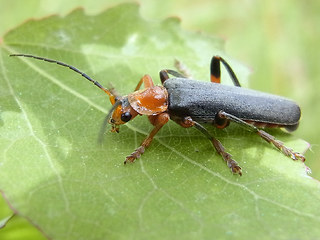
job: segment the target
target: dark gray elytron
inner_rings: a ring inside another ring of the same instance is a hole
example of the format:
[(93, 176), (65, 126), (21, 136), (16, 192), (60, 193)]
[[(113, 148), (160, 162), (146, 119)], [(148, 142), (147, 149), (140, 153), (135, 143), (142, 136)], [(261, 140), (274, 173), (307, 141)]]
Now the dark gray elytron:
[(246, 121), (263, 123), (276, 125), (279, 127), (284, 127), (290, 130), (294, 130), (298, 125), (301, 113), (299, 107), (294, 101), (275, 95), (265, 93), (240, 87), (228, 86), (216, 83), (208, 82), (203, 82), (182, 78), (171, 78), (163, 82), (164, 87), (167, 89), (169, 97), (169, 111), (170, 115), (182, 118), (188, 116), (200, 123), (210, 123), (214, 121), (219, 111), (223, 111)]

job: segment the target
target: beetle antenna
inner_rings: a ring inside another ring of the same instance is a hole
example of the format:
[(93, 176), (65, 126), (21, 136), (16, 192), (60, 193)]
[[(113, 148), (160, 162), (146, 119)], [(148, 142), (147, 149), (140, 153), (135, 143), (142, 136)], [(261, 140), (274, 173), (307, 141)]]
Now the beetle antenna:
[(51, 63), (55, 63), (64, 67), (66, 67), (81, 75), (81, 76), (85, 78), (91, 82), (96, 86), (102, 90), (109, 95), (110, 101), (112, 104), (113, 106), (115, 102), (115, 97), (110, 90), (109, 90), (105, 88), (98, 82), (89, 77), (87, 74), (74, 67), (70, 65), (59, 61), (46, 58), (42, 57), (40, 57), (28, 54), (11, 54), (10, 57), (14, 56), (15, 57), (26, 57), (33, 58), (38, 60), (42, 60)]

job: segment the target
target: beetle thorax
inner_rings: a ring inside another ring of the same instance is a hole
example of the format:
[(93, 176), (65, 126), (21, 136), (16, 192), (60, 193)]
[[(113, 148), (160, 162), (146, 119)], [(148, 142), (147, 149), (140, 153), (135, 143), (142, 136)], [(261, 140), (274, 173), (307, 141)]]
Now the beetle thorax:
[(142, 90), (140, 90), (128, 95), (128, 99), (130, 104), (132, 108), (140, 114), (145, 115), (153, 115), (158, 114), (167, 110), (168, 106), (168, 94), (167, 89), (161, 86), (153, 86)]

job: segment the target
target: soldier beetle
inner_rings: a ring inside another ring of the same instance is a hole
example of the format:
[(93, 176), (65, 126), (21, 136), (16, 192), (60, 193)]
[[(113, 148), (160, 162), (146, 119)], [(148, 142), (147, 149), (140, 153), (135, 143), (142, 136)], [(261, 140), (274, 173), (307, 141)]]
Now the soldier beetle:
[[(111, 89), (106, 88), (83, 72), (72, 66), (59, 61), (27, 54), (13, 54), (9, 56), (34, 58), (67, 67), (84, 77), (106, 93), (109, 97), (112, 107), (105, 119), (101, 132), (103, 133), (107, 124), (111, 124), (111, 132), (119, 132), (119, 126), (130, 121), (139, 115), (147, 115), (150, 122), (154, 127), (138, 148), (125, 158), (124, 163), (133, 162), (142, 155), (160, 129), (171, 119), (184, 128), (194, 127), (206, 136), (234, 174), (242, 175), (241, 168), (219, 141), (208, 132), (202, 123), (210, 123), (221, 129), (227, 127), (230, 122), (238, 123), (243, 127), (258, 134), (263, 139), (272, 144), (284, 154), (295, 160), (305, 161), (305, 156), (287, 147), (280, 141), (260, 128), (269, 127), (275, 127), (284, 128), (290, 131), (295, 130), (298, 126), (301, 114), (300, 107), (293, 101), (282, 97), (253, 90), (242, 88), (234, 72), (228, 63), (221, 56), (214, 56), (210, 62), (211, 82), (201, 82), (187, 78), (177, 71), (167, 69), (160, 71), (161, 86), (156, 86), (149, 75), (144, 75), (138, 83), (133, 93), (123, 96), (119, 96)], [(220, 84), (220, 63), (222, 63), (228, 72), (235, 86), (227, 86)], [(145, 89), (140, 89), (143, 83)]]

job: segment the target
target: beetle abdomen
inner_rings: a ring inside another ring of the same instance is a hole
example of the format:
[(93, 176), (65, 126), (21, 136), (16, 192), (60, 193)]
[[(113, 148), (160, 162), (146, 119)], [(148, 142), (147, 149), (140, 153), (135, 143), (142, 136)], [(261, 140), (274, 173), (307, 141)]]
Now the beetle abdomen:
[(297, 125), (301, 115), (299, 106), (294, 102), (288, 99), (278, 96), (244, 88), (219, 84), (210, 82), (203, 82), (181, 78), (172, 78), (164, 81), (164, 87), (168, 90), (169, 98), (169, 105), (168, 109), (171, 115), (179, 117), (189, 116), (196, 121), (201, 122), (213, 122), (217, 113), (222, 110), (237, 117), (248, 121), (272, 124), (288, 127)]

